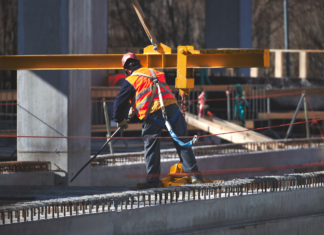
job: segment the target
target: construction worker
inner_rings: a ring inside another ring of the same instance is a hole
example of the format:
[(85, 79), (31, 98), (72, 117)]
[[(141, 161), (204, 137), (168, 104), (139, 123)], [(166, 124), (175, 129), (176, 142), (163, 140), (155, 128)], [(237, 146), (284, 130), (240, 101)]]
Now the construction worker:
[[(122, 130), (126, 130), (128, 126), (126, 119), (128, 112), (128, 118), (132, 117), (136, 114), (139, 119), (144, 121), (142, 128), (142, 137), (160, 137), (162, 129), (165, 128), (163, 120), (163, 116), (159, 99), (158, 92), (153, 93), (153, 77), (157, 78), (162, 87), (161, 89), (165, 113), (168, 118), (174, 133), (179, 136), (188, 136), (187, 125), (184, 118), (180, 113), (176, 100), (167, 84), (163, 73), (153, 69), (143, 68), (137, 56), (133, 53), (129, 52), (124, 55), (122, 59), (122, 65), (125, 71), (127, 79), (122, 83), (120, 91), (114, 102), (113, 115), (113, 119)], [(148, 176), (144, 188), (155, 188), (159, 186), (160, 162), (160, 139), (148, 138), (144, 139), (144, 143), (146, 167)], [(179, 155), (185, 172), (194, 172), (199, 173), (192, 176), (192, 183), (203, 183), (201, 176), (198, 171), (196, 160), (191, 147), (183, 147), (173, 140), (175, 146)], [(181, 141), (188, 141), (181, 138)]]

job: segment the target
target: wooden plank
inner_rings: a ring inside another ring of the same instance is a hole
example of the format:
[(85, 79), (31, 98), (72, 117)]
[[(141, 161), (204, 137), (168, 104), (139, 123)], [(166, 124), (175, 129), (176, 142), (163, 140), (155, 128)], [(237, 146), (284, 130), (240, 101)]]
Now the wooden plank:
[(304, 79), (308, 78), (307, 77), (307, 52), (300, 52), (299, 57), (299, 78)]
[[(245, 128), (250, 129), (254, 129), (254, 121), (252, 120), (246, 120), (245, 123)], [(242, 126), (242, 121), (231, 121), (229, 122), (239, 126)]]
[(17, 99), (17, 91), (15, 90), (13, 91), (1, 91), (0, 94), (0, 102), (7, 101), (16, 101)]
[[(107, 132), (106, 125), (92, 125), (91, 128), (91, 132), (94, 133), (98, 133), (102, 132), (106, 133)], [(128, 129), (125, 131), (141, 131), (142, 129), (142, 123), (131, 123), (129, 124), (128, 125)], [(188, 130), (199, 130), (199, 129), (193, 126), (188, 124), (187, 127)], [(115, 131), (117, 128), (112, 126), (111, 131)], [(162, 130), (165, 131), (167, 130)]]
[(283, 76), (283, 52), (281, 51), (275, 51), (275, 78), (282, 78)]
[(281, 52), (296, 53), (304, 52), (313, 53), (324, 53), (324, 50), (310, 49), (270, 49), (270, 52)]
[(121, 87), (91, 87), (91, 98), (104, 98), (102, 97), (109, 98), (114, 98), (118, 95), (120, 88)]
[[(196, 86), (193, 88), (189, 90), (192, 91), (204, 91), (202, 90), (207, 91), (224, 91), (228, 90), (229, 86), (230, 85), (206, 85), (202, 86)], [(179, 88), (175, 88), (174, 86), (169, 86), (172, 92), (178, 92), (179, 90)]]
[[(258, 119), (287, 119), (291, 120), (293, 118), (294, 114), (294, 112), (288, 112), (280, 113), (276, 112), (272, 112), (270, 113), (258, 113)], [(316, 112), (318, 111), (314, 112), (315, 116), (316, 117), (314, 117), (312, 112), (308, 112), (308, 119), (319, 119), (324, 118), (324, 112)], [(305, 113), (303, 112), (299, 112), (296, 117), (296, 119), (305, 119)]]
[[(283, 94), (295, 93), (299, 92), (301, 93), (306, 90), (306, 94), (309, 96), (323, 96), (324, 94), (324, 87), (305, 87), (303, 88), (296, 88), (282, 89), (278, 89), (266, 90), (265, 93), (266, 96), (270, 95)], [(292, 95), (287, 95), (287, 97), (299, 97), (302, 95), (300, 94), (296, 94)]]
[[(222, 135), (218, 135), (218, 137), (222, 138), (231, 142), (236, 143), (256, 142), (261, 141), (269, 141), (273, 139), (267, 137), (256, 132), (251, 131), (247, 131), (247, 129), (229, 122), (221, 119), (215, 118), (209, 120), (201, 118), (187, 112), (185, 118), (187, 123), (212, 134), (218, 134), (230, 132), (235, 132), (237, 133), (226, 134)], [(245, 131), (243, 132), (238, 132), (239, 131)]]
[[(306, 87), (304, 88), (299, 88), (279, 89), (265, 90), (265, 95), (271, 95), (291, 93), (301, 92), (305, 91), (308, 96), (324, 96), (324, 87)], [(91, 87), (91, 98), (114, 98), (119, 94), (120, 87)], [(225, 91), (229, 89), (229, 85), (207, 85), (203, 86), (197, 86), (190, 91), (203, 91), (201, 90), (210, 91)], [(17, 91), (2, 91), (0, 94), (0, 101), (17, 101)], [(245, 96), (249, 96), (252, 95), (251, 90), (251, 86), (243, 86), (242, 89), (246, 91)], [(292, 97), (300, 97), (302, 94), (295, 94), (293, 95), (286, 95)], [(171, 86), (170, 87), (173, 92), (178, 92), (178, 89)]]
[(2, 130), (0, 131), (0, 135), (7, 135), (16, 136), (17, 134), (17, 130), (15, 129), (11, 129), (13, 130), (10, 129), (8, 130)]
[[(103, 132), (107, 132), (107, 130), (106, 125), (91, 125), (91, 131), (92, 133)], [(128, 127), (127, 131), (135, 131), (142, 130), (142, 123), (131, 123), (127, 125), (129, 126)], [(111, 131), (115, 131), (117, 128), (112, 126)]]
[(250, 68), (250, 77), (257, 78), (259, 73), (259, 69), (257, 68)]
[[(91, 133), (105, 133), (107, 132), (106, 125), (92, 125), (91, 128)], [(131, 123), (130, 122), (129, 127), (126, 131), (141, 131), (142, 129), (142, 123)], [(17, 130), (13, 129), (14, 130), (2, 130), (0, 131), (0, 135), (17, 135)], [(188, 124), (187, 126), (188, 130), (199, 130), (199, 129), (193, 126)], [(110, 129), (112, 130), (110, 131), (114, 131), (118, 128), (114, 127)], [(167, 130), (162, 130), (165, 131)]]

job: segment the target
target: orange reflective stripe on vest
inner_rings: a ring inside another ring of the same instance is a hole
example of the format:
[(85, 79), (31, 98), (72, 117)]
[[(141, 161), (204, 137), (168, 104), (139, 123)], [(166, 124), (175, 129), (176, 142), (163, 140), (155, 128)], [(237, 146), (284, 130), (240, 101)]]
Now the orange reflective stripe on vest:
[[(152, 93), (153, 82), (151, 81), (149, 77), (147, 77), (140, 75), (130, 75), (126, 80), (131, 84), (132, 84), (136, 91), (135, 95), (130, 102), (136, 111), (138, 118), (142, 120), (145, 117), (148, 107), (149, 100)], [(170, 91), (171, 91), (167, 84), (165, 79), (164, 74), (156, 70), (154, 70), (155, 73), (159, 82), (165, 86)], [(148, 75), (149, 76), (153, 76), (148, 68), (141, 68), (137, 70), (134, 72)], [(162, 88), (161, 87), (162, 97), (164, 99), (174, 99), (174, 97)], [(154, 101), (159, 101), (158, 93), (157, 89), (153, 100)]]

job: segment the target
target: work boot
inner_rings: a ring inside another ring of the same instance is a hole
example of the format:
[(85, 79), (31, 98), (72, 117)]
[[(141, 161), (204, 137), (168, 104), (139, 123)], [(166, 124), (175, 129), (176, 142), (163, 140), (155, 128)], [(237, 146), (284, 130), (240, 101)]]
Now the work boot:
[(199, 179), (192, 179), (192, 184), (202, 184), (205, 182), (203, 180)]

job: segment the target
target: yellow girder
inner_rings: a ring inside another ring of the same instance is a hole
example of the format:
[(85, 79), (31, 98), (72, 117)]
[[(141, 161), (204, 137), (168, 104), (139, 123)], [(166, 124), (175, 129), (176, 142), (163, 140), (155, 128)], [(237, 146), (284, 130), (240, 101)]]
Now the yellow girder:
[[(178, 46), (177, 53), (171, 54), (171, 48), (161, 43), (158, 43), (158, 50), (154, 50), (152, 44), (144, 49), (144, 54), (137, 54), (143, 67), (162, 69), (177, 69), (177, 74), (175, 87), (180, 89), (180, 94), (188, 96), (190, 89), (194, 87), (193, 68), (223, 68), (246, 67), (270, 67), (270, 53), (269, 49), (229, 49), (207, 50), (194, 50), (194, 46)], [(0, 56), (0, 70), (97, 70), (122, 69), (121, 60), (123, 54), (106, 54), (86, 55), (79, 54), (75, 55), (14, 55)]]
[[(78, 54), (76, 55), (14, 55), (0, 56), (0, 70), (95, 70), (122, 69), (121, 60), (123, 54), (88, 54)], [(263, 49), (224, 49), (220, 50), (196, 50), (194, 54), (186, 54), (187, 59), (186, 63), (181, 64), (187, 68), (208, 68), (243, 67), (269, 67), (269, 50)], [(139, 58), (143, 67), (171, 69), (177, 69), (177, 60), (178, 54), (159, 54), (138, 54), (138, 58)]]

